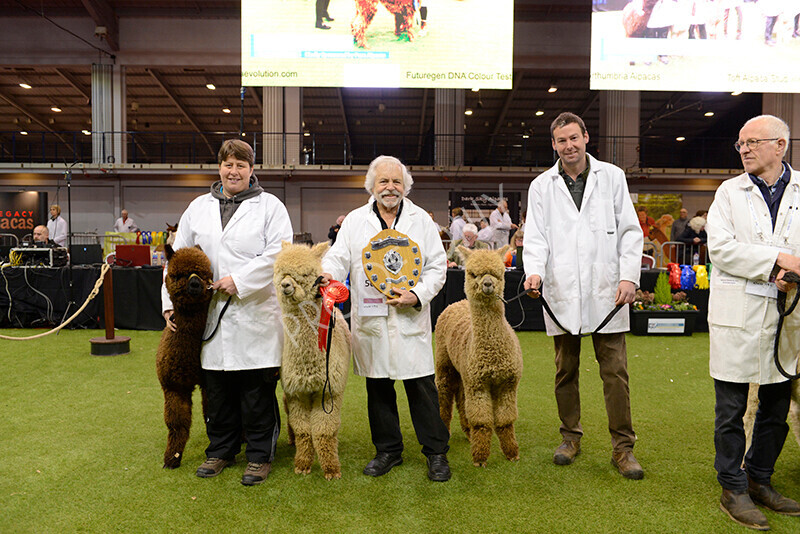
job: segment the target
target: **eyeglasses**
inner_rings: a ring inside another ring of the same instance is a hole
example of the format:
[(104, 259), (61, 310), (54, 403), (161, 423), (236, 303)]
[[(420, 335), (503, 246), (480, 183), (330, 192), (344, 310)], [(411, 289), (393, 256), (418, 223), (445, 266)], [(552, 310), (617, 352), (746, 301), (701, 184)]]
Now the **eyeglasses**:
[(748, 139), (744, 141), (738, 141), (734, 143), (734, 147), (737, 152), (740, 152), (742, 147), (746, 145), (749, 150), (754, 150), (758, 147), (761, 142), (776, 141), (781, 138), (766, 138), (764, 139)]

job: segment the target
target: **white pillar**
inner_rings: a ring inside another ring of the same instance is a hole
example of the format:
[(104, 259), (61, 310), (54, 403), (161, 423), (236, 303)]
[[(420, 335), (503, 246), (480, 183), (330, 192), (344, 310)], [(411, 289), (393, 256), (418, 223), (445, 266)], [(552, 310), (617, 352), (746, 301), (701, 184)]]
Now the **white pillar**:
[(263, 87), (263, 164), (268, 165), (299, 165), (301, 161), (301, 152), (303, 141), (302, 112), (302, 88)]
[(112, 93), (113, 81), (113, 65), (93, 64), (91, 72), (92, 112), (92, 145), (93, 163), (107, 163), (111, 161), (110, 156), (113, 156), (113, 137), (111, 133), (113, 129), (113, 97)]
[[(782, 119), (788, 124), (791, 133), (791, 137), (797, 138), (800, 133), (800, 94), (788, 94), (764, 93), (762, 100), (762, 113), (776, 116)], [(800, 144), (790, 139), (790, 146), (785, 159), (794, 169), (800, 167)]]
[(464, 124), (465, 92), (461, 89), (435, 89), (435, 115), (434, 119), (435, 141), (435, 166), (456, 166), (463, 165), (464, 159)]
[(640, 95), (638, 91), (602, 91), (600, 95), (600, 126), (599, 155), (600, 159), (614, 164), (624, 169), (640, 167), (639, 153)]
[(127, 129), (126, 90), (126, 66), (114, 65), (112, 76), (112, 113), (113, 131), (116, 132), (113, 137), (113, 149), (114, 161), (118, 164), (127, 163), (127, 142), (128, 136), (124, 133)]

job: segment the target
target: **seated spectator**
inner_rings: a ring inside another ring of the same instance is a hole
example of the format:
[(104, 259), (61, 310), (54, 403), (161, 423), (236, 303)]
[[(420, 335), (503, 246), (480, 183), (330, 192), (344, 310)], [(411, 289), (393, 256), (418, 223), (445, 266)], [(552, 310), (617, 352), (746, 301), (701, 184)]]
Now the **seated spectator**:
[(134, 220), (128, 216), (128, 212), (125, 208), (121, 212), (121, 217), (117, 219), (114, 225), (114, 232), (137, 232), (139, 229)]
[(33, 233), (33, 243), (35, 247), (46, 248), (44, 247), (52, 248), (59, 247), (53, 240), (49, 238), (49, 231), (47, 227), (43, 225), (39, 225), (34, 228)]
[(333, 245), (336, 241), (341, 225), (345, 218), (345, 215), (341, 215), (337, 217), (336, 224), (329, 229), (328, 238), (330, 240), (330, 244)]
[(448, 264), (448, 268), (463, 267), (464, 261), (457, 249), (458, 246), (463, 246), (469, 249), (489, 249), (488, 244), (478, 241), (477, 237), (478, 233), (477, 228), (474, 224), (469, 223), (463, 226), (463, 238), (453, 241), (447, 253)]
[(505, 255), (504, 259), (506, 267), (517, 267), (517, 253), (518, 247), (523, 247), (524, 237), (524, 233), (522, 230), (518, 230), (514, 235), (512, 239), (511, 245), (511, 249), (509, 249)]
[(707, 236), (704, 228), (706, 224), (706, 219), (702, 217), (696, 216), (689, 221), (683, 233), (679, 236), (677, 240), (686, 244), (682, 263), (690, 265), (693, 263), (693, 257), (695, 253), (699, 253), (701, 248), (707, 241)]
[(493, 231), (489, 223), (488, 219), (482, 218), (480, 221), (480, 229), (478, 233), (478, 240), (486, 243), (491, 245), (493, 238)]

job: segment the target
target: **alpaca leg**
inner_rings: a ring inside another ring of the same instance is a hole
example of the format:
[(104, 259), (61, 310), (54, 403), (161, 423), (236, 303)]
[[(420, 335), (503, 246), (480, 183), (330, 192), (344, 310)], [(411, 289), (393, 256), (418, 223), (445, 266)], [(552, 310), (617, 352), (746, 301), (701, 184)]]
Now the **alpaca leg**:
[(284, 392), (283, 399), (284, 411), (287, 415), (287, 441), (289, 445), (295, 445), (295, 434), (291, 422), (288, 417), (289, 410), (288, 405), (287, 396)]
[(450, 361), (443, 343), (437, 343), (435, 360), (436, 364), (435, 375), (436, 386), (438, 391), (440, 414), (442, 420), (449, 431), (452, 418), (453, 405), (460, 380), (457, 372), (452, 365)]
[(495, 431), (498, 437), (501, 449), (508, 460), (519, 460), (519, 446), (515, 435), (514, 424), (517, 418), (516, 387), (516, 383), (512, 389), (499, 392), (494, 400), (494, 411)]
[(485, 467), (490, 453), (490, 448), (493, 425), (493, 417), (490, 392), (484, 390), (468, 389), (465, 393), (465, 401), (466, 415), (470, 425), (470, 439), (473, 462), (475, 466)]
[(800, 444), (800, 380), (795, 380), (792, 386), (792, 399), (791, 401), (788, 419), (797, 442)]
[(470, 439), (470, 424), (467, 417), (467, 413), (465, 405), (465, 395), (463, 382), (459, 381), (456, 393), (456, 406), (459, 413), (460, 425), (467, 438)]
[(300, 474), (309, 474), (311, 470), (311, 466), (313, 462), (313, 447), (311, 435), (310, 412), (311, 411), (310, 400), (295, 396), (287, 397), (288, 418), (289, 424), (293, 427), (295, 434), (295, 444), (296, 448), (295, 459), (295, 473)]
[(414, 12), (412, 8), (406, 8), (403, 15), (403, 21), (401, 31), (406, 33), (408, 41), (414, 41), (415, 36), (413, 28), (413, 24)]
[(745, 452), (750, 448), (755, 417), (759, 405), (758, 394), (758, 384), (750, 384), (750, 386), (748, 394), (747, 407), (744, 417), (744, 425), (746, 440)]
[(377, 8), (377, 0), (360, 0), (356, 2), (356, 13), (351, 24), (351, 31), (353, 35), (355, 43), (358, 47), (368, 49), (365, 33), (375, 15)]
[(336, 394), (333, 399), (333, 408), (331, 413), (326, 413), (322, 408), (320, 395), (315, 395), (311, 416), (311, 424), (313, 444), (318, 456), (324, 477), (328, 480), (341, 478), (341, 467), (338, 454), (338, 432), (340, 425), (340, 412), (342, 401), (342, 394)]
[(167, 446), (164, 455), (164, 468), (174, 469), (180, 466), (184, 449), (189, 437), (192, 419), (192, 403), (191, 392), (181, 392), (170, 390), (164, 390), (164, 418), (168, 431)]

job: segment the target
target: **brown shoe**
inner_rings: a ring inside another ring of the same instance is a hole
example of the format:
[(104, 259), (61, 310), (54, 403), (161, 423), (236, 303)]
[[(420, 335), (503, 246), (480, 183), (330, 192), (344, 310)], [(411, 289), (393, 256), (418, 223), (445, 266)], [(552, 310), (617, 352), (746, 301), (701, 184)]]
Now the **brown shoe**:
[(557, 448), (554, 453), (553, 462), (557, 465), (568, 465), (572, 463), (581, 450), (579, 441), (572, 441), (564, 440)]
[(271, 469), (271, 463), (259, 463), (249, 462), (247, 467), (242, 477), (241, 484), (248, 486), (257, 485), (263, 483), (267, 478)]
[(777, 513), (792, 516), (800, 516), (800, 505), (795, 501), (780, 494), (769, 484), (760, 484), (753, 481), (748, 477), (748, 489), (749, 495), (753, 502), (763, 506)]
[(638, 480), (642, 479), (644, 475), (642, 468), (634, 456), (631, 450), (625, 450), (621, 451), (615, 451), (612, 455), (611, 464), (618, 469), (619, 473), (624, 477), (629, 479)]
[(196, 472), (196, 476), (206, 478), (214, 477), (220, 474), (223, 469), (234, 464), (234, 462), (218, 458), (207, 458), (205, 462), (199, 466)]
[(720, 508), (735, 522), (746, 527), (757, 530), (769, 530), (769, 525), (766, 517), (755, 505), (748, 494), (745, 492), (737, 493), (731, 490), (723, 489), (720, 501)]

